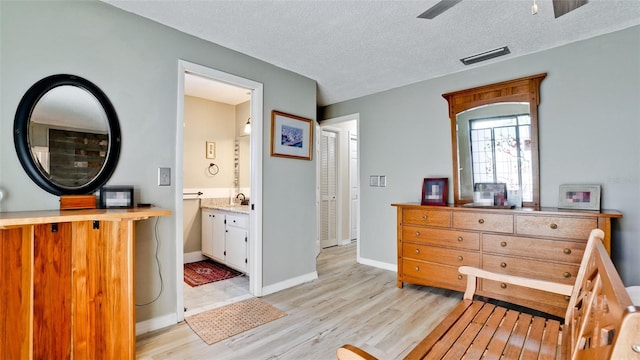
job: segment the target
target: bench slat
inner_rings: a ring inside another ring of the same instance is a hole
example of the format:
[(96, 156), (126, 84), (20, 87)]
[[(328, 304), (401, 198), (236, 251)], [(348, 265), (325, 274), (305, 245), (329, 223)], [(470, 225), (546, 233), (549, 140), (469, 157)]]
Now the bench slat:
[(518, 359), (523, 347), (531, 321), (532, 316), (528, 314), (519, 313), (518, 319), (508, 340), (503, 353), (507, 359)]
[(488, 344), (493, 337), (501, 322), (506, 313), (506, 308), (500, 307), (495, 307), (491, 315), (484, 325), (485, 325), (468, 351), (467, 356), (471, 359), (480, 359), (483, 355)]
[(556, 359), (558, 354), (559, 339), (561, 327), (561, 325), (559, 321), (551, 319), (547, 320), (547, 325), (543, 336), (539, 359), (544, 360)]
[(490, 342), (487, 348), (487, 356), (499, 358), (502, 353), (510, 336), (512, 330), (515, 325), (519, 313), (517, 311), (509, 310), (506, 313), (502, 323), (497, 330)]
[(450, 328), (435, 344), (424, 359), (435, 359), (440, 360), (449, 350), (453, 344), (457, 343), (460, 336), (466, 328), (469, 323), (475, 318), (477, 313), (483, 308), (483, 302), (474, 301), (458, 319), (457, 318)]
[(422, 359), (425, 353), (446, 333), (456, 320), (458, 318), (466, 311), (468, 307), (472, 305), (474, 301), (466, 300), (462, 300), (460, 304), (449, 313), (445, 319), (444, 319), (419, 343), (416, 346), (405, 358), (406, 360)]
[(532, 319), (530, 326), (529, 333), (525, 341), (522, 351), (522, 360), (537, 359), (542, 345), (544, 331), (547, 324), (546, 319), (537, 316)]
[(468, 351), (470, 347), (475, 341), (475, 340), (487, 321), (495, 310), (496, 306), (488, 303), (485, 303), (474, 319), (467, 326), (464, 332), (442, 360), (460, 360), (464, 354), (466, 359), (479, 359), (481, 354), (474, 357), (469, 355)]

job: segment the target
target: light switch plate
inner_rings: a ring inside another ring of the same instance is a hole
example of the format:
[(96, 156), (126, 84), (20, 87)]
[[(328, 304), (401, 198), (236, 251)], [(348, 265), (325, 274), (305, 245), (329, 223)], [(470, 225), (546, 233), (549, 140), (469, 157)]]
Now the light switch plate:
[(161, 167), (159, 168), (158, 169), (158, 185), (161, 186), (170, 186), (171, 184), (171, 168)]

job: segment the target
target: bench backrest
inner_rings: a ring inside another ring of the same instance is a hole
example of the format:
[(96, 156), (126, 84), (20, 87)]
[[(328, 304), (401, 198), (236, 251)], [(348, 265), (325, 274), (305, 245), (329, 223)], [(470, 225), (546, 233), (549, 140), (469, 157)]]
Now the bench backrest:
[[(604, 234), (601, 230), (595, 228), (591, 233), (576, 280), (565, 318), (565, 330), (563, 334), (563, 344), (570, 359), (640, 359), (640, 309), (634, 306), (602, 242)], [(624, 331), (620, 330), (625, 327)]]

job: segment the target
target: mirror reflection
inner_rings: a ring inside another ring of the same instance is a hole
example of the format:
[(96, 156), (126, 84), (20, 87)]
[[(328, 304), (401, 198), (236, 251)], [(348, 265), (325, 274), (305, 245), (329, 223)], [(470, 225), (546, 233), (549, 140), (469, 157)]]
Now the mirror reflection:
[(473, 198), (474, 184), (479, 183), (506, 183), (508, 191), (518, 191), (522, 196), (522, 200), (528, 202), (533, 201), (533, 186), (531, 132), (531, 121), (528, 102), (499, 103), (480, 106), (458, 113), (456, 117), (457, 132), (460, 198)]
[(59, 86), (49, 91), (38, 101), (33, 110), (29, 125), (29, 138), (32, 157), (38, 168), (47, 178), (59, 185), (65, 187), (78, 187), (91, 182), (104, 166), (109, 142), (107, 116), (97, 99), (90, 93), (84, 89), (73, 86)]

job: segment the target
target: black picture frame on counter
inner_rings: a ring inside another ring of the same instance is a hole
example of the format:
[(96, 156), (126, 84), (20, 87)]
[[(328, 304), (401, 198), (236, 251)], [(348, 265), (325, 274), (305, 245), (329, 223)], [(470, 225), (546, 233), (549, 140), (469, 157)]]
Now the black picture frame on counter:
[(421, 205), (435, 205), (442, 206), (447, 205), (448, 193), (448, 178), (424, 178), (423, 181), (421, 203)]
[(132, 186), (109, 186), (100, 188), (99, 204), (100, 208), (106, 209), (111, 208), (133, 208), (134, 200), (134, 190)]

